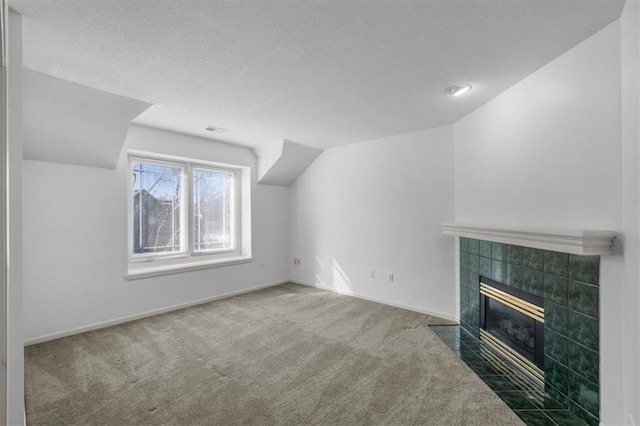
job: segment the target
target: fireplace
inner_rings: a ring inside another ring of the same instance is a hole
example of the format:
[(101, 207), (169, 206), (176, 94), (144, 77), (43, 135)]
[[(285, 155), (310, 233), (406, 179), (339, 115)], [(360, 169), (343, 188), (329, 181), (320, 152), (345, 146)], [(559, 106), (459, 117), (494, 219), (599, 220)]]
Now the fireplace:
[[(490, 374), (496, 374), (510, 382), (515, 389), (527, 389), (527, 398), (541, 390), (543, 397), (540, 403), (534, 402), (545, 414), (543, 422), (555, 417), (558, 407), (550, 408), (546, 402), (553, 400), (589, 425), (598, 425), (600, 413), (600, 354), (599, 335), (600, 255), (611, 255), (613, 232), (595, 231), (563, 231), (544, 229), (504, 227), (462, 224), (443, 224), (444, 231), (459, 236), (459, 288), (461, 337), (459, 345), (464, 344), (464, 351), (460, 350), (461, 356), (472, 352), (476, 357), (471, 357), (472, 367), (482, 373), (481, 377), (491, 379), (490, 386), (501, 389)], [(544, 369), (535, 350), (524, 354), (504, 343), (491, 345), (492, 340), (498, 340), (498, 336), (480, 327), (481, 307), (486, 308), (486, 299), (481, 302), (480, 277), (483, 283), (483, 293), (490, 292), (484, 284), (512, 295), (521, 296), (520, 290), (540, 298), (535, 300), (524, 295), (520, 298), (544, 307), (544, 311), (536, 309), (543, 331), (535, 333), (540, 345), (534, 341), (534, 347), (544, 351)], [(543, 387), (511, 366), (521, 360), (534, 371), (543, 374)], [(528, 402), (521, 404), (519, 399), (512, 405), (518, 410), (530, 410)], [(513, 355), (512, 361), (506, 361), (503, 351)], [(485, 366), (490, 366), (494, 373), (487, 374)], [(484, 365), (476, 365), (478, 356)], [(565, 420), (560, 419), (559, 424), (567, 424)], [(504, 391), (510, 400), (510, 391)]]
[(542, 298), (503, 284), (497, 281), (481, 276), (480, 281), (480, 339), (483, 344), (502, 358), (507, 360), (510, 364), (540, 387), (544, 387), (544, 311)]

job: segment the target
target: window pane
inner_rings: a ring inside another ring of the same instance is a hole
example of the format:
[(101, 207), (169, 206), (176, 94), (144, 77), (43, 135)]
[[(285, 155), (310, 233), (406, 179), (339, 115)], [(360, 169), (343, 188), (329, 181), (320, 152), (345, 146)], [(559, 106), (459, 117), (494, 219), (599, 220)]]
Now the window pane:
[(194, 252), (198, 252), (234, 248), (233, 229), (233, 173), (200, 169), (194, 169), (193, 181), (194, 213), (193, 229), (194, 237), (193, 248)]
[(133, 226), (133, 254), (140, 254), (151, 253), (166, 254), (181, 252), (180, 217), (181, 181), (182, 168), (161, 165), (134, 163), (133, 196), (134, 221)]

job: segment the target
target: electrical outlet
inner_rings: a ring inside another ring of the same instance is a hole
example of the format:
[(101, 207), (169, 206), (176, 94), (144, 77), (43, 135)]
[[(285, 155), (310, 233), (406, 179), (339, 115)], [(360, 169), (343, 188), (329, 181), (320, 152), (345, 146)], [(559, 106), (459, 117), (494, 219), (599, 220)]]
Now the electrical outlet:
[(388, 280), (389, 282), (393, 282), (394, 280), (394, 275), (393, 273), (389, 273), (388, 276)]
[(375, 279), (375, 270), (371, 270), (369, 274), (369, 278), (374, 279)]
[(295, 266), (300, 266), (301, 262), (300, 258), (294, 258), (293, 262)]

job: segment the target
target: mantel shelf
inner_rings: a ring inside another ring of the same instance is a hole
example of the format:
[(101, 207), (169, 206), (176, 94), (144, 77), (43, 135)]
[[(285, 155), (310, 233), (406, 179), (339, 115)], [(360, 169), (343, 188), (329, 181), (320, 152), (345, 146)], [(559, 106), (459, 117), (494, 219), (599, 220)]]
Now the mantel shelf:
[(613, 255), (613, 241), (616, 236), (615, 232), (600, 230), (530, 228), (464, 223), (441, 223), (444, 234), (535, 248), (581, 255)]

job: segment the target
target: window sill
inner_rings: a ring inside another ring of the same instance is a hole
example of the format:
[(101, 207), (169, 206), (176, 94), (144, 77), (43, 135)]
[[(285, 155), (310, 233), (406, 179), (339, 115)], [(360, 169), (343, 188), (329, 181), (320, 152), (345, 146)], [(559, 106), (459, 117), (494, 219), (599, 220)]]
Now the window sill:
[(234, 265), (252, 262), (252, 256), (238, 256), (228, 258), (196, 262), (192, 261), (179, 264), (157, 266), (135, 266), (129, 265), (129, 270), (125, 276), (125, 280), (135, 280), (187, 272)]

